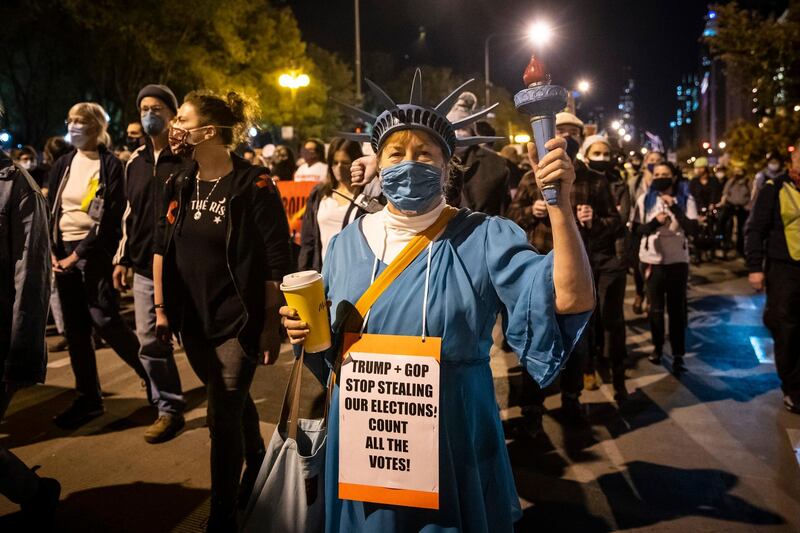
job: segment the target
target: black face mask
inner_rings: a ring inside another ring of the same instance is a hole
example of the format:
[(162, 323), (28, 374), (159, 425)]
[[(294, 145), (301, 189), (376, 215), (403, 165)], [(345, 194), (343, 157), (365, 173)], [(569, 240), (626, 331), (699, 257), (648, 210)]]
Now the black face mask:
[(301, 151), (301, 156), (307, 164), (311, 165), (319, 161), (317, 157), (317, 152), (303, 148)]
[(588, 163), (589, 168), (596, 171), (601, 173), (605, 173), (613, 169), (613, 161), (596, 160), (598, 161), (590, 160)]
[(574, 161), (579, 151), (580, 147), (580, 143), (569, 135), (566, 139), (567, 144), (566, 148), (566, 152), (570, 159)]
[(660, 193), (666, 192), (671, 189), (673, 183), (672, 178), (657, 178), (652, 180), (651, 187), (652, 189)]
[(144, 142), (144, 137), (132, 138), (134, 137), (126, 137), (126, 146), (128, 147), (129, 151), (133, 151), (141, 146)]

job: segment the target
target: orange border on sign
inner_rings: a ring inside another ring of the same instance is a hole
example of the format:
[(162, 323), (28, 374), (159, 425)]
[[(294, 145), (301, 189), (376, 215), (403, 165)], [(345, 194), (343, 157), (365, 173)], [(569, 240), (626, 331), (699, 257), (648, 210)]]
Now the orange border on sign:
[(383, 504), (390, 504), (411, 507), (432, 509), (439, 510), (439, 494), (437, 493), (387, 488), (355, 484), (343, 483), (339, 483), (339, 498), (342, 499)]
[[(441, 337), (426, 337), (424, 342), (421, 337), (392, 335), (345, 333), (343, 352), (346, 356), (350, 351), (390, 354), (394, 355), (431, 357), (440, 362), (441, 344)], [(439, 510), (439, 494), (435, 492), (428, 492), (346, 483), (339, 482), (339, 499), (431, 509)]]
[(432, 357), (440, 362), (441, 342), (441, 337), (428, 337), (423, 341), (421, 337), (392, 335), (345, 333), (343, 353), (347, 354), (352, 351), (378, 353), (399, 355)]

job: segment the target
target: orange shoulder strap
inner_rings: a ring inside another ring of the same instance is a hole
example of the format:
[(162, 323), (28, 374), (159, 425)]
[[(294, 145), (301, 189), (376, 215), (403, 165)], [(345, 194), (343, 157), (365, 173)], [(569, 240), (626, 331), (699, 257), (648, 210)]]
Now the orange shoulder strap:
[(391, 263), (375, 280), (359, 299), (355, 306), (361, 317), (365, 317), (367, 312), (374, 304), (382, 293), (416, 258), (447, 225), (459, 210), (447, 205), (436, 221), (428, 228), (414, 237)]

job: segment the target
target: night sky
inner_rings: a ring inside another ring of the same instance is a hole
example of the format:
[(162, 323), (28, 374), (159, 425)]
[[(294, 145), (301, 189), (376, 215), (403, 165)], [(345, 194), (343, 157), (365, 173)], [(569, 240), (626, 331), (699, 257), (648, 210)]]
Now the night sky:
[[(636, 125), (665, 135), (676, 106), (675, 87), (682, 74), (694, 72), (698, 64), (699, 47), (698, 40), (705, 23), (706, 3), (698, 0), (620, 0), (608, 1), (566, 0), (540, 0), (536, 2), (515, 0), (411, 0), (405, 1), (361, 0), (362, 55), (373, 49), (389, 52), (400, 63), (411, 65), (426, 63), (442, 66), (483, 78), (484, 39), (491, 33), (511, 33), (524, 31), (533, 20), (545, 19), (555, 28), (555, 38), (541, 53), (557, 84), (573, 88), (582, 77), (592, 82), (592, 90), (585, 100), (584, 107), (605, 106), (608, 116), (612, 116), (625, 81), (627, 66), (636, 82)], [(305, 39), (337, 52), (350, 61), (353, 56), (353, 0), (329, 0), (324, 3), (298, 0), (288, 3), (295, 12)], [(493, 81), (514, 92), (522, 88), (521, 75), (532, 50), (526, 39), (511, 35), (499, 35), (491, 40), (490, 59)], [(419, 40), (419, 26), (425, 26), (425, 42)]]
[[(601, 105), (613, 113), (626, 78), (625, 69), (630, 66), (631, 76), (636, 80), (635, 111), (637, 125), (666, 136), (676, 106), (675, 87), (682, 75), (697, 70), (700, 51), (699, 37), (704, 26), (708, 3), (700, 0), (526, 0), (361, 0), (362, 56), (372, 49), (388, 52), (403, 65), (431, 64), (451, 67), (456, 71), (483, 77), (484, 39), (491, 33), (510, 33), (524, 31), (534, 19), (546, 19), (556, 28), (556, 37), (541, 55), (552, 71), (554, 83), (573, 88), (581, 78), (591, 80), (593, 89), (583, 105), (590, 107)], [(283, 3), (292, 6), (305, 39), (340, 54), (352, 62), (354, 45), (353, 0), (329, 0), (322, 2), (296, 0)], [(498, 36), (491, 41), (490, 56), (493, 83), (505, 86), (513, 93), (522, 88), (521, 74), (530, 56), (531, 47), (525, 40), (512, 36)], [(425, 41), (419, 40), (419, 26), (425, 26)]]

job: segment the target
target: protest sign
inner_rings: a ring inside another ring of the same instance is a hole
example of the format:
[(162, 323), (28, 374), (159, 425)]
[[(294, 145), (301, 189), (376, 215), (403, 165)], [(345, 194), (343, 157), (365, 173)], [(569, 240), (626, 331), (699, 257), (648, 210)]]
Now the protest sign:
[(339, 497), (344, 499), (435, 509), (439, 506), (439, 433), (440, 357), (441, 339), (429, 337), (423, 340), (419, 337), (347, 334), (345, 341), (345, 354), (340, 373), (339, 386)]

